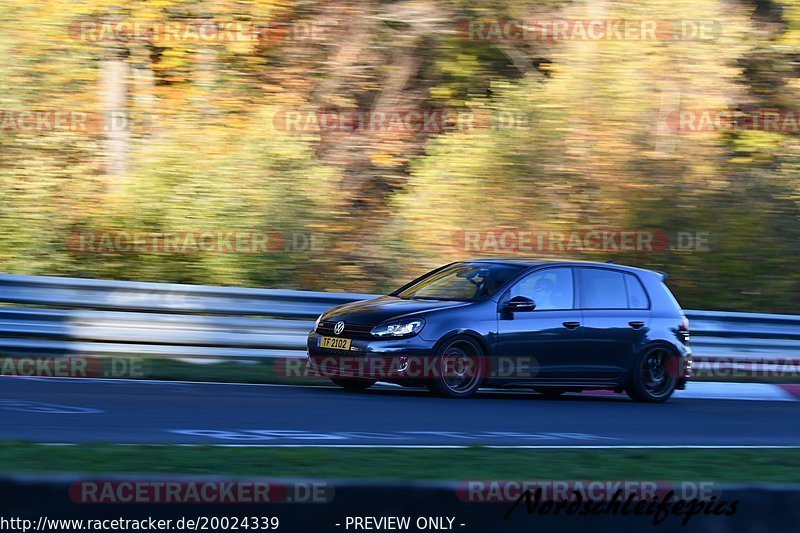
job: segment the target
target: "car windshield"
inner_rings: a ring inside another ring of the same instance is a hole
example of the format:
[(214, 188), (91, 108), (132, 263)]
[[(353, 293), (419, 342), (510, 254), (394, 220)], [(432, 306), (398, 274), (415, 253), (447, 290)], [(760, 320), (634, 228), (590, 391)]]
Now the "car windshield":
[(459, 301), (474, 301), (484, 299), (495, 293), (501, 286), (524, 270), (526, 266), (520, 265), (497, 264), (489, 263), (458, 263), (427, 275), (409, 287), (392, 295), (406, 299), (452, 300)]

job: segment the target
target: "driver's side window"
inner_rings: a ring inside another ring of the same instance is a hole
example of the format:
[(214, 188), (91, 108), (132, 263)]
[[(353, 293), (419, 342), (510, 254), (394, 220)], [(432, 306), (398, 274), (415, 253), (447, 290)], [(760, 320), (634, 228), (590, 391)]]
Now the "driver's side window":
[(523, 296), (532, 299), (536, 305), (535, 310), (556, 310), (573, 309), (573, 276), (571, 268), (549, 268), (534, 273), (521, 280), (510, 289), (510, 297)]

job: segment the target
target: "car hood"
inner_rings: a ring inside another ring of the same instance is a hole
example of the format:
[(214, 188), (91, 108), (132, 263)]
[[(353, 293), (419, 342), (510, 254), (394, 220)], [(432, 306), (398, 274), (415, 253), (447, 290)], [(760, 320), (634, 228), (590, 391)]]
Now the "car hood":
[(333, 308), (323, 314), (323, 321), (344, 321), (355, 324), (376, 325), (391, 319), (417, 313), (463, 306), (473, 302), (431, 300), (410, 300), (389, 296), (384, 296), (374, 299), (349, 303)]

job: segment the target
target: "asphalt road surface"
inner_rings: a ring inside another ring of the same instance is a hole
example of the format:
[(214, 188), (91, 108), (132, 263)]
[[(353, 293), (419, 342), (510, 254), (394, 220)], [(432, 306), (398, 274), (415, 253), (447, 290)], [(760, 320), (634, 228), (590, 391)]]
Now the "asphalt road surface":
[(117, 443), (205, 443), (235, 445), (303, 445), (460, 446), (477, 445), (520, 446), (800, 446), (800, 401), (758, 401), (677, 397), (664, 404), (651, 405), (632, 402), (622, 395), (568, 395), (552, 400), (533, 393), (486, 391), (467, 401), (433, 398), (424, 391), (382, 386), (360, 394), (329, 387), (319, 387), (86, 380), (51, 378), (4, 378), (0, 380), (0, 440), (21, 440), (48, 443), (110, 442)]

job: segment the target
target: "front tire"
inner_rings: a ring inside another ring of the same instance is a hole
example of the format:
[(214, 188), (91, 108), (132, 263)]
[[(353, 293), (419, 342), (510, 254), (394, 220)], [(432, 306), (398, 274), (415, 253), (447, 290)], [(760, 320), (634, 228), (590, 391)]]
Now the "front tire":
[(653, 403), (663, 402), (670, 398), (677, 385), (677, 373), (679, 358), (667, 348), (659, 346), (649, 348), (636, 360), (630, 382), (626, 390), (630, 398), (638, 402)]
[(435, 375), (426, 385), (430, 392), (438, 396), (453, 398), (467, 398), (473, 395), (481, 386), (486, 370), (486, 363), (483, 351), (479, 344), (471, 338), (466, 336), (456, 336), (446, 341), (438, 351), (434, 361)]
[(344, 389), (351, 391), (362, 391), (367, 389), (376, 383), (376, 380), (353, 378), (329, 378), (334, 384)]

